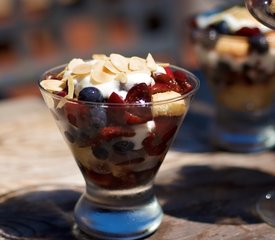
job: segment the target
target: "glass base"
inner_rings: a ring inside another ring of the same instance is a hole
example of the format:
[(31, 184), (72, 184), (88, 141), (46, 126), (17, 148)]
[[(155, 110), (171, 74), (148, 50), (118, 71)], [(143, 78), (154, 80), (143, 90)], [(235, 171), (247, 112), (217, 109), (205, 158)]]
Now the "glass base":
[[(75, 208), (75, 217), (76, 223), (79, 229), (89, 236), (101, 239), (139, 239), (149, 235), (156, 231), (162, 220), (163, 212), (155, 196), (153, 196), (143, 204), (138, 204), (137, 206), (121, 207), (112, 207), (98, 204), (90, 199), (86, 192), (82, 195)], [(83, 237), (79, 238), (83, 240)]]
[(268, 193), (259, 200), (256, 207), (257, 211), (259, 215), (264, 221), (273, 226), (275, 226), (275, 191), (273, 191)]
[(210, 128), (210, 140), (214, 145), (218, 147), (229, 151), (249, 153), (250, 152), (258, 152), (266, 150), (272, 148), (275, 144), (275, 127), (271, 125), (262, 127), (252, 127), (248, 128), (247, 126), (238, 125), (234, 126), (222, 126), (218, 123), (214, 122)]

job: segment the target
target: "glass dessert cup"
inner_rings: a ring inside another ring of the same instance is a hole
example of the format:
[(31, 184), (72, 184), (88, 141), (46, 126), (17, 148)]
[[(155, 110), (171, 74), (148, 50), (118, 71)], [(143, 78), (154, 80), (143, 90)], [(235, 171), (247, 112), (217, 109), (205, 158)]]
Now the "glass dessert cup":
[[(170, 66), (173, 71), (183, 72), (187, 76), (193, 88), (190, 92), (175, 98), (158, 102), (121, 104), (117, 103), (97, 103), (81, 101), (73, 101), (49, 92), (40, 87), (41, 92), (46, 104), (55, 118), (57, 124), (77, 163), (86, 183), (86, 190), (76, 204), (74, 212), (76, 224), (80, 230), (89, 236), (105, 239), (136, 239), (144, 237), (155, 232), (162, 220), (163, 212), (153, 192), (153, 181), (168, 150), (188, 110), (192, 98), (199, 86), (197, 78), (190, 73), (178, 67)], [(164, 107), (175, 103), (183, 111), (176, 116), (162, 114)], [(44, 74), (41, 80), (49, 73), (58, 74), (65, 66), (61, 66), (50, 70)], [(141, 116), (143, 123), (133, 124), (135, 116)], [(131, 118), (131, 124), (128, 123)]]
[(247, 8), (254, 17), (260, 22), (270, 28), (275, 29), (275, 1), (273, 0), (245, 0), (245, 3)]
[[(245, 0), (246, 6), (252, 15), (259, 21), (263, 24), (270, 28), (275, 29), (275, 16), (274, 12), (275, 8), (275, 1), (273, 1), (273, 13), (270, 8), (272, 1), (260, 0)], [(266, 222), (272, 226), (275, 227), (275, 190), (274, 190), (261, 197), (256, 206), (257, 211), (261, 218)]]
[(213, 144), (223, 149), (235, 152), (256, 152), (265, 150), (271, 148), (275, 145), (275, 128), (272, 113), (274, 98), (275, 68), (272, 64), (267, 64), (275, 60), (274, 49), (274, 39), (267, 37), (269, 44), (271, 50), (265, 53), (251, 52), (248, 45), (249, 37), (220, 34), (210, 31), (201, 31), (196, 29), (193, 33), (193, 37), (195, 42), (195, 49), (197, 56), (215, 102), (216, 112), (210, 131), (210, 139)]

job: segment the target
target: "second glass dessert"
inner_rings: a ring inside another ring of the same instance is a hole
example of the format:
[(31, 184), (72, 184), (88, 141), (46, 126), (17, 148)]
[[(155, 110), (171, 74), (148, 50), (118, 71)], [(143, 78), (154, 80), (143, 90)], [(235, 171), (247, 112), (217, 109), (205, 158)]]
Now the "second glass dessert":
[(268, 149), (275, 145), (275, 133), (274, 118), (272, 119), (274, 97), (275, 75), (275, 32), (266, 27), (255, 20), (244, 6), (238, 5), (197, 15), (192, 23), (192, 36), (195, 43), (195, 49), (201, 66), (208, 82), (216, 104), (216, 116), (210, 131), (211, 141), (216, 145), (226, 150), (240, 152), (253, 152)]
[(86, 182), (86, 191), (79, 200), (75, 208), (75, 218), (78, 228), (87, 235), (102, 239), (136, 239), (144, 237), (154, 232), (161, 223), (163, 213), (152, 189), (154, 179), (189, 107), (191, 99), (199, 85), (198, 80), (190, 73), (180, 68), (166, 64), (163, 66), (156, 63), (150, 54), (145, 59), (137, 57), (127, 58), (118, 54), (111, 54), (110, 56), (96, 55), (91, 60), (73, 59), (69, 64), (52, 69), (45, 73), (39, 83), (40, 89), (46, 103), (56, 120), (57, 124), (79, 167)]

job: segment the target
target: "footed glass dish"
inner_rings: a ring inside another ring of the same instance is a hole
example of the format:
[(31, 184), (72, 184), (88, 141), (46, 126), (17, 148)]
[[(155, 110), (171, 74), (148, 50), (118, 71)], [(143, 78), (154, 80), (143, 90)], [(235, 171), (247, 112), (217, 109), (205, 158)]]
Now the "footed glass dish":
[[(138, 239), (151, 234), (158, 228), (162, 220), (163, 212), (153, 190), (154, 179), (177, 132), (188, 110), (191, 100), (199, 86), (199, 82), (197, 78), (186, 70), (174, 66), (170, 66), (171, 71), (175, 73), (175, 77), (185, 76), (192, 88), (189, 92), (164, 100), (151, 102), (127, 103), (119, 103), (115, 101), (101, 102), (91, 102), (68, 99), (60, 94), (52, 93), (46, 90), (39, 84), (42, 95), (77, 163), (86, 183), (86, 190), (76, 204), (74, 212), (76, 225), (81, 232), (89, 236), (102, 239)], [(61, 66), (49, 70), (42, 76), (40, 82), (50, 75), (58, 75), (65, 67)], [(117, 98), (113, 96), (109, 98)]]

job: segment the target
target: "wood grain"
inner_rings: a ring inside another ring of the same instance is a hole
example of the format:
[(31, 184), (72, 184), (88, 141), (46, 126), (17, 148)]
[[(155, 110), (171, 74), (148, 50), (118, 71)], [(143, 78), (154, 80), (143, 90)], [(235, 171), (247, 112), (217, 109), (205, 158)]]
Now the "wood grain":
[[(255, 206), (260, 196), (275, 187), (275, 155), (274, 151), (255, 154), (236, 154), (212, 150), (204, 141), (203, 136), (194, 132), (196, 140), (190, 138), (192, 131), (199, 127), (191, 124), (200, 124), (187, 119), (185, 124), (182, 128), (155, 181), (155, 190), (165, 213), (163, 221), (156, 233), (146, 239), (153, 240), (179, 240), (234, 239), (238, 240), (255, 239), (275, 239), (275, 229), (266, 224), (258, 217)], [(84, 188), (84, 181), (69, 151), (57, 129), (53, 120), (41, 99), (37, 98), (4, 101), (0, 103), (0, 195), (0, 239), (51, 239), (55, 240), (64, 239), (75, 239), (73, 232), (73, 207)]]

